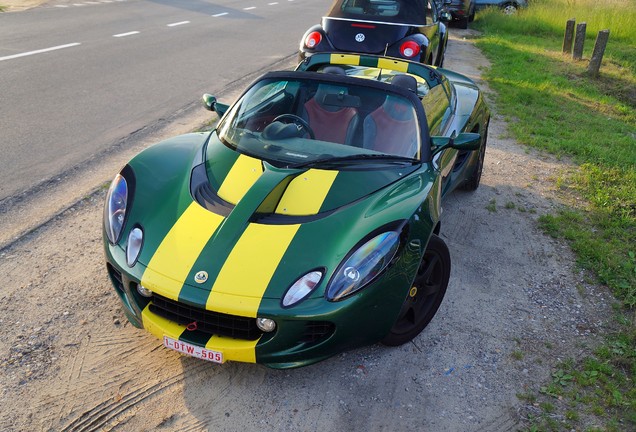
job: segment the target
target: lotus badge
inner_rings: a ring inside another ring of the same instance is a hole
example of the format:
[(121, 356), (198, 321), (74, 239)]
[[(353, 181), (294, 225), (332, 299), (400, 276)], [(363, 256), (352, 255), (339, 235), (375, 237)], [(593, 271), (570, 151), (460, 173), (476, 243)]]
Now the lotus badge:
[(200, 271), (196, 273), (194, 277), (195, 282), (201, 284), (207, 281), (208, 277), (208, 276), (207, 272), (204, 271)]

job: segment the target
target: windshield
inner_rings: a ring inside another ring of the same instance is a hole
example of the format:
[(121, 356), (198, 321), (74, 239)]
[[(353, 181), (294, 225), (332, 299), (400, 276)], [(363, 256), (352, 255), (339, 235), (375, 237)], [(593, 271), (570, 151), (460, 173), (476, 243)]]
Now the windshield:
[(360, 19), (391, 23), (409, 23), (415, 25), (426, 25), (426, 14), (429, 8), (429, 4), (428, 0), (336, 0), (327, 15), (328, 17), (350, 19)]
[(373, 87), (336, 82), (325, 82), (313, 79), (272, 79), (260, 80), (238, 101), (224, 117), (218, 129), (218, 135), (225, 144), (243, 153), (280, 166), (302, 166), (313, 162), (326, 164), (330, 161), (363, 161), (385, 159), (409, 159), (419, 158), (420, 132), (414, 107), (408, 98)]

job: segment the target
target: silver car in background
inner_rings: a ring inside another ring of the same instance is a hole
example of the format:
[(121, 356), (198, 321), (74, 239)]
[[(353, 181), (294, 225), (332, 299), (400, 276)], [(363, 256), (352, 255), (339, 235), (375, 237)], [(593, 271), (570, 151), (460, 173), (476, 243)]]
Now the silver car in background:
[(475, 0), (475, 6), (476, 10), (484, 9), (488, 7), (499, 7), (503, 13), (508, 14), (512, 14), (517, 13), (518, 9), (527, 7), (527, 0)]

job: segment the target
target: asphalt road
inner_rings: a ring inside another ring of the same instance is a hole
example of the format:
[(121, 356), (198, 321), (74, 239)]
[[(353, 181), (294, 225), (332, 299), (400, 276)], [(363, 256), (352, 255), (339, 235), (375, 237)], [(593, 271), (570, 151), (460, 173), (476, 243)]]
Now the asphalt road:
[(301, 36), (308, 27), (318, 22), (330, 4), (330, 0), (179, 0), (111, 0), (70, 2), (63, 0), (53, 1), (46, 6), (18, 13), (0, 14), (0, 203), (48, 182), (115, 146), (131, 134), (150, 125), (159, 125), (176, 112), (192, 106), (204, 92), (222, 93), (235, 81), (294, 54)]

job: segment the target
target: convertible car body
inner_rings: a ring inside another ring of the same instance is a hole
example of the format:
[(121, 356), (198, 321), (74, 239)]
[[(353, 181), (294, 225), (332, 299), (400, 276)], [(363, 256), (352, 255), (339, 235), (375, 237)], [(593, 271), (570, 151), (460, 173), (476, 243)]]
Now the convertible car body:
[(300, 60), (318, 52), (349, 52), (377, 54), (417, 61), (442, 67), (448, 36), (445, 24), (441, 21), (437, 2), (429, 0), (336, 0), (320, 25), (313, 26), (305, 33), (300, 43), (299, 52)]
[(440, 234), (441, 201), (455, 188), (476, 189), (480, 181), (490, 115), (476, 86), (465, 76), (415, 63), (372, 55), (316, 54), (300, 64), (296, 71), (270, 72), (256, 80), (231, 107), (204, 95), (205, 106), (223, 117), (213, 132), (182, 135), (149, 147), (130, 161), (116, 176), (108, 192), (104, 210), (104, 246), (108, 273), (131, 323), (156, 335), (168, 349), (218, 363), (233, 361), (261, 363), (277, 369), (307, 365), (352, 348), (379, 342), (396, 346), (416, 337), (434, 316), (444, 296), (450, 273), (450, 254)]

